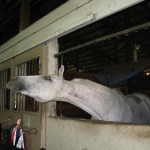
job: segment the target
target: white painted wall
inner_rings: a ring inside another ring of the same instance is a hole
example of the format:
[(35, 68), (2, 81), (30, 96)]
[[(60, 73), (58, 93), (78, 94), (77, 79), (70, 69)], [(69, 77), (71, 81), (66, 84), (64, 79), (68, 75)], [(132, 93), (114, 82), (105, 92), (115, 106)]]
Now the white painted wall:
[(150, 126), (142, 125), (132, 125), (124, 124), (104, 123), (94, 122), (82, 120), (75, 120), (65, 119), (53, 118), (49, 117), (48, 119), (47, 117), (47, 130), (46, 139), (47, 137), (46, 148), (48, 150), (149, 150), (150, 148)]

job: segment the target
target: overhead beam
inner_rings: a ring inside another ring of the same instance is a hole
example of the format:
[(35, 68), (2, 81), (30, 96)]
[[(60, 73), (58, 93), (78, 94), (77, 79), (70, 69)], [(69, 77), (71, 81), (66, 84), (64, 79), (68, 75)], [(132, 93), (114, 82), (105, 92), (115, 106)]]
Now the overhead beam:
[(144, 0), (127, 0), (123, 1), (119, 0), (107, 0), (109, 1), (103, 0), (70, 0), (72, 1), (68, 1), (63, 5), (62, 5), (29, 27), (1, 46), (0, 47), (0, 63), (9, 59), (30, 49), (51, 39), (60, 37), (75, 30), (80, 28), (97, 21), (105, 17), (115, 13), (119, 11), (143, 1)]

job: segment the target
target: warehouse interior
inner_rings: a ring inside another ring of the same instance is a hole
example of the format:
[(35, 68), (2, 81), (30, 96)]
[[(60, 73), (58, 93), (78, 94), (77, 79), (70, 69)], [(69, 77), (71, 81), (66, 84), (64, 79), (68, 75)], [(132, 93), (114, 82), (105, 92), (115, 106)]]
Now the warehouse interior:
[[(10, 131), (11, 124), (15, 125), (19, 117), (23, 119), (22, 128), (25, 133), (27, 141), (26, 146), (28, 150), (36, 150), (41, 148), (41, 150), (49, 149), (58, 150), (63, 149), (68, 150), (72, 149), (89, 150), (97, 150), (101, 148), (105, 150), (125, 150), (128, 146), (128, 150), (137, 149), (149, 150), (150, 128), (149, 124), (144, 124), (126, 123), (97, 120), (91, 120), (92, 116), (85, 111), (76, 106), (66, 102), (54, 102), (40, 103), (31, 97), (12, 93), (6, 86), (7, 82), (16, 76), (58, 74), (58, 70), (63, 64), (65, 69), (64, 78), (69, 81), (75, 78), (80, 78), (87, 79), (110, 88), (115, 89), (122, 92), (125, 96), (132, 93), (141, 93), (150, 97), (150, 4), (150, 0), (133, 0), (133, 3), (129, 0), (122, 2), (116, 0), (112, 1), (84, 0), (48, 0), (0, 0), (0, 93), (0, 127), (6, 127)], [(0, 149), (11, 150), (6, 143), (7, 139), (3, 136), (5, 140), (0, 140)], [(100, 10), (97, 14), (92, 10), (99, 7), (95, 4), (98, 3), (100, 9), (102, 4), (106, 11), (104, 15)], [(81, 10), (81, 18), (75, 14), (80, 14)], [(100, 11), (103, 17), (99, 17)], [(85, 11), (86, 17), (83, 17)]]

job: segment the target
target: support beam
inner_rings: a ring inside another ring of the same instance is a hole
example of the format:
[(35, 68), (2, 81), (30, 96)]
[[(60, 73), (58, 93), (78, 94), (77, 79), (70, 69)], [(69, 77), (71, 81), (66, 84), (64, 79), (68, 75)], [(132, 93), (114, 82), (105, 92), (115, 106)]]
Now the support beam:
[(144, 0), (123, 0), (125, 1), (117, 0), (85, 0), (69, 0), (71, 1), (67, 1), (64, 5), (62, 5), (29, 27), (1, 46), (0, 47), (0, 63), (18, 55), (42, 43), (46, 42), (51, 39), (60, 37), (66, 34), (83, 27), (99, 20), (115, 13), (131, 6), (143, 1)]
[[(57, 59), (53, 57), (56, 52), (57, 54), (58, 50), (58, 43), (57, 39), (55, 39), (51, 40), (51, 41), (47, 43), (47, 49), (48, 51), (47, 56), (46, 60), (47, 58), (47, 74), (58, 74), (58, 61)], [(45, 131), (47, 134), (47, 128), (48, 130), (49, 126), (47, 126), (47, 121), (49, 117), (56, 117), (56, 102), (50, 102), (46, 104), (46, 118)], [(48, 141), (48, 140), (45, 139), (45, 141), (44, 140), (40, 142), (43, 144), (44, 144), (44, 143), (45, 142), (45, 144), (45, 145), (42, 145), (40, 146), (43, 147), (41, 146), (45, 147), (48, 143), (47, 144), (46, 141)], [(46, 133), (45, 135), (47, 135)]]
[(21, 0), (21, 7), (20, 22), (20, 26), (19, 30), (20, 32), (29, 26), (29, 21), (30, 7), (30, 0)]

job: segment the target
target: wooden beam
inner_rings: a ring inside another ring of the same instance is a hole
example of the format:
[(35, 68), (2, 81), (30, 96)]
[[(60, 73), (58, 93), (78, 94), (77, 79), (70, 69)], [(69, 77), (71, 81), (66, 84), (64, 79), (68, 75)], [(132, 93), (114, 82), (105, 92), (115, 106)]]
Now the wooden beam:
[(20, 21), (20, 26), (19, 30), (20, 32), (29, 26), (29, 21), (30, 7), (30, 0), (21, 0), (21, 6)]
[(143, 1), (144, 0), (129, 0), (123, 1), (117, 0), (113, 1), (99, 0), (75, 0), (73, 1), (68, 1), (63, 5), (53, 11), (33, 24), (22, 32), (21, 32), (13, 38), (6, 43), (0, 46), (0, 63), (1, 63), (34, 47), (38, 45), (46, 42), (55, 38), (57, 38), (76, 30), (99, 20), (115, 13)]

